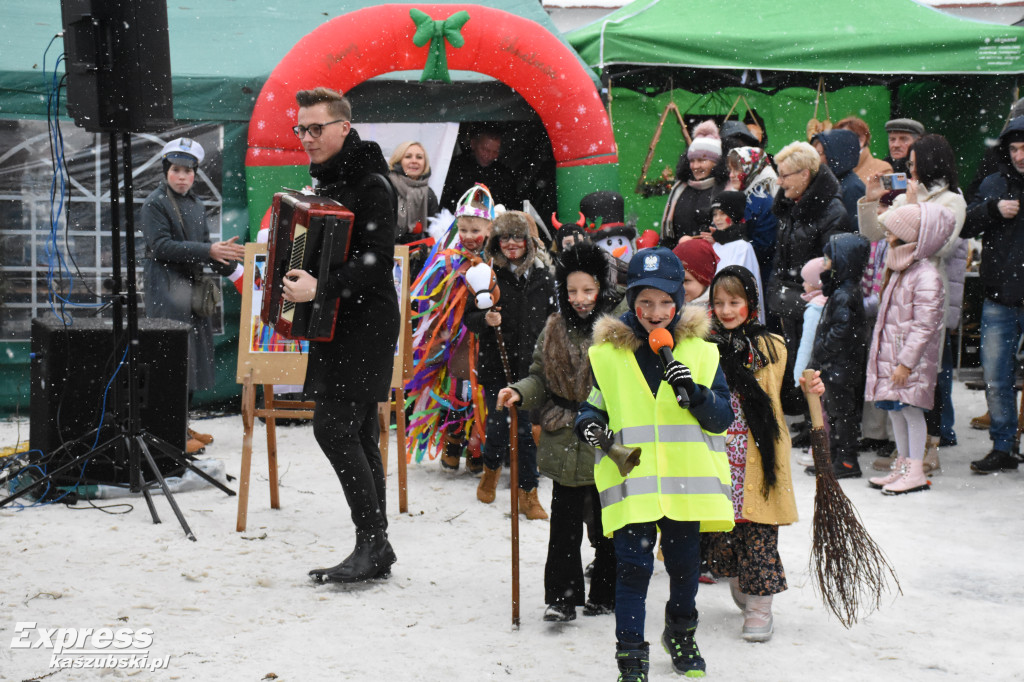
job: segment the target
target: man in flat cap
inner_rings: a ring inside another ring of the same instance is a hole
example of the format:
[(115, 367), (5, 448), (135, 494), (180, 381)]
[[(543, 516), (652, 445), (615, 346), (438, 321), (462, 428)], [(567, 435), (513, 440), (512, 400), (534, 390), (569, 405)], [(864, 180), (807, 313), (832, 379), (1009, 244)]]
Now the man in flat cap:
[(889, 155), (883, 160), (890, 164), (896, 173), (909, 173), (907, 166), (910, 146), (925, 133), (924, 126), (918, 121), (907, 118), (899, 118), (888, 121), (885, 125), (885, 129), (888, 135)]

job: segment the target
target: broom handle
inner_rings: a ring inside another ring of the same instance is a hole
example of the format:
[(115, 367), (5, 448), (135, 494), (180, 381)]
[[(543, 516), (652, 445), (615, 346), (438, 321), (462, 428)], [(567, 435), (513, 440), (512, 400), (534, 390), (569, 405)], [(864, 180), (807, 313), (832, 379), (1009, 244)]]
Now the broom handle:
[(809, 391), (810, 384), (814, 377), (815, 371), (810, 369), (805, 369), (802, 374), (804, 381), (803, 389), (808, 405), (811, 419), (812, 427), (818, 429), (823, 428), (823, 423), (822, 410), (820, 396)]

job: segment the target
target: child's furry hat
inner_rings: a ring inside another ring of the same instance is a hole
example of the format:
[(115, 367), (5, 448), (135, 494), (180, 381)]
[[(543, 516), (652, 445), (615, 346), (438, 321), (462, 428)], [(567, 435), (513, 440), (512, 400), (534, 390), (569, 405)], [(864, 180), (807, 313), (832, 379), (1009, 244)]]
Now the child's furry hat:
[(495, 268), (507, 267), (508, 261), (500, 249), (500, 241), (502, 237), (520, 237), (525, 239), (526, 249), (526, 258), (525, 263), (531, 264), (537, 255), (536, 243), (532, 235), (535, 224), (529, 215), (520, 211), (506, 211), (497, 216), (492, 224), (492, 230), (485, 247), (485, 255), (492, 259)]

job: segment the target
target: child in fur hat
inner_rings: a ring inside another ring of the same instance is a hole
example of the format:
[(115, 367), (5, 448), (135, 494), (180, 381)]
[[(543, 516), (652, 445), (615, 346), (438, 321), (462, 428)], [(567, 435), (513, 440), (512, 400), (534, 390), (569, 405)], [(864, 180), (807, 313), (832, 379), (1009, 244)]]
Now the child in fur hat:
[[(721, 366), (729, 386), (731, 403), (735, 418), (727, 430), (726, 449), (731, 472), (733, 510), (736, 524), (729, 533), (705, 535), (703, 545), (705, 558), (714, 575), (728, 577), (733, 599), (744, 614), (742, 639), (758, 642), (770, 640), (773, 631), (772, 596), (788, 588), (778, 549), (778, 526), (797, 522), (797, 512), (789, 467), (790, 439), (782, 408), (782, 391), (785, 383), (786, 349), (782, 338), (767, 331), (757, 317), (756, 284), (750, 271), (735, 265), (718, 271), (712, 285), (713, 317), (711, 338), (719, 348)], [(812, 391), (821, 392), (824, 387), (817, 381), (812, 383)]]
[[(491, 260), (500, 294), (499, 304), (485, 311), (474, 307), (466, 313), (466, 326), (480, 338), (478, 377), (483, 386), (488, 415), (483, 455), (484, 470), (477, 489), (478, 500), (488, 504), (494, 501), (502, 463), (509, 455), (509, 422), (507, 414), (496, 410), (499, 391), (511, 383), (527, 377), (536, 342), (549, 316), (556, 308), (553, 276), (538, 257), (536, 243), (531, 234), (531, 220), (524, 212), (510, 211), (496, 217), (484, 253)], [(538, 475), (536, 461), (536, 445), (533, 438), (529, 411), (521, 410), (518, 417), (519, 509), (529, 519), (549, 518), (537, 497)], [(508, 370), (504, 364), (503, 355), (508, 359)]]
[[(617, 560), (615, 617), (617, 642), (616, 661), (624, 679), (645, 679), (649, 669), (649, 646), (644, 635), (647, 593), (652, 572), (657, 534), (661, 531), (661, 548), (670, 578), (662, 641), (678, 674), (702, 677), (705, 665), (694, 638), (698, 620), (695, 601), (700, 563), (700, 532), (728, 531), (733, 525), (729, 475), (722, 434), (733, 418), (725, 378), (718, 365), (718, 351), (705, 339), (709, 323), (706, 314), (696, 306), (684, 306), (683, 265), (671, 251), (661, 247), (638, 251), (630, 262), (626, 298), (630, 310), (618, 318), (606, 315), (597, 321), (589, 354), (595, 385), (578, 413), (575, 426), (577, 436), (597, 449), (610, 437), (628, 447), (641, 447), (640, 463), (623, 478), (612, 458), (600, 454), (595, 466), (595, 483), (601, 494), (603, 531), (613, 538)], [(674, 360), (665, 365), (648, 343), (654, 330), (674, 336)], [(680, 480), (701, 480), (701, 486), (680, 486)]]
[(956, 221), (950, 209), (933, 202), (905, 205), (890, 212), (886, 225), (889, 249), (886, 255), (887, 271), (868, 359), (865, 398), (888, 412), (898, 453), (890, 475), (870, 479), (871, 485), (889, 496), (930, 489), (923, 470), (926, 430), (924, 411), (932, 408), (940, 354), (939, 347), (945, 312), (945, 294), (941, 272), (929, 260), (946, 242), (955, 229)]
[[(517, 403), (540, 417), (541, 431), (537, 455), (540, 472), (553, 480), (550, 532), (544, 576), (546, 609), (543, 620), (561, 622), (575, 619), (577, 606), (583, 605), (583, 614), (589, 616), (613, 612), (615, 602), (615, 555), (612, 541), (604, 536), (600, 520), (600, 500), (594, 480), (595, 449), (574, 435), (572, 427), (578, 405), (589, 396), (592, 385), (587, 352), (591, 344), (594, 321), (615, 306), (610, 288), (606, 261), (600, 248), (590, 243), (579, 243), (561, 252), (556, 262), (556, 277), (559, 311), (551, 313), (538, 339), (528, 377), (500, 390), (497, 402), (498, 408)], [(595, 558), (587, 599), (580, 546), (583, 539), (584, 519), (589, 515), (595, 518)]]

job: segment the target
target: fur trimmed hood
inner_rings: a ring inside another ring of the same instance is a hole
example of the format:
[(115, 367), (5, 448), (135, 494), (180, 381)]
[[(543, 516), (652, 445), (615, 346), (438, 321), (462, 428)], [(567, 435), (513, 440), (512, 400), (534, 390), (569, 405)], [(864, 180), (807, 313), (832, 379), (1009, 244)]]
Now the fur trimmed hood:
[[(605, 342), (609, 342), (616, 348), (625, 349), (635, 352), (644, 345), (645, 339), (637, 336), (633, 329), (623, 318), (634, 314), (630, 312), (620, 318), (610, 315), (604, 315), (597, 320), (594, 327), (593, 341), (594, 345)], [(710, 330), (710, 323), (706, 313), (700, 306), (684, 306), (674, 330), (673, 334), (677, 344), (686, 339), (695, 337), (701, 339), (706, 339)]]

